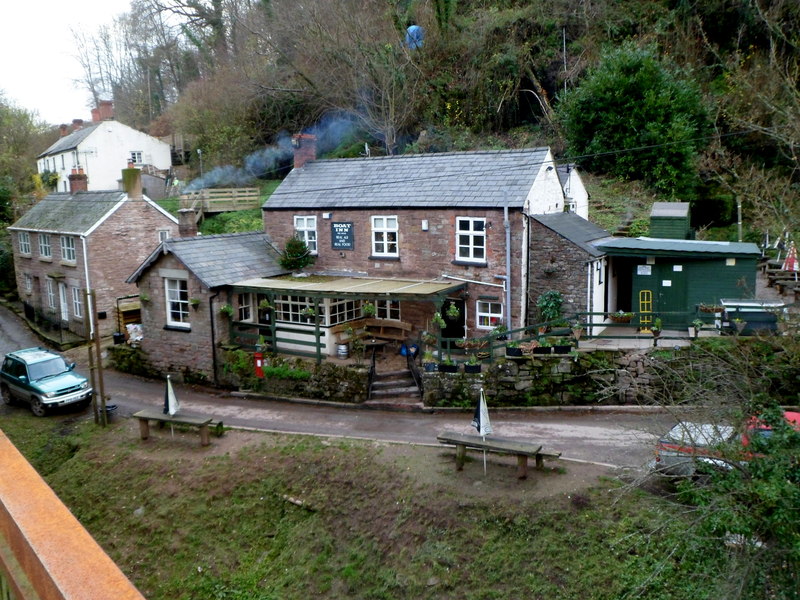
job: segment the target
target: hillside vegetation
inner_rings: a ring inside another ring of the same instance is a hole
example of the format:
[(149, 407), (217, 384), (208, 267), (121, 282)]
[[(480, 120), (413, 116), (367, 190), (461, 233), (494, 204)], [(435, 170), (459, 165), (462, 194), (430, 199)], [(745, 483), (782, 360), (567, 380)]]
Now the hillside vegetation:
[[(325, 156), (357, 156), (369, 153), (427, 152), (550, 145), (560, 160), (575, 160), (584, 172), (603, 179), (643, 182), (646, 192), (636, 202), (652, 198), (692, 201), (696, 227), (729, 225), (741, 207), (746, 238), (756, 240), (767, 230), (774, 236), (798, 230), (797, 149), (799, 140), (800, 5), (792, 0), (712, 0), (694, 3), (671, 0), (542, 0), (378, 0), (225, 2), (220, 0), (137, 0), (128, 13), (100, 31), (78, 33), (85, 74), (82, 84), (93, 99), (112, 98), (119, 120), (160, 135), (176, 132), (187, 135), (203, 153), (209, 175), (215, 166), (232, 165), (263, 178), (281, 178), (291, 167), (286, 134), (304, 130), (317, 132)], [(0, 128), (5, 138), (15, 142), (0, 149), (0, 199), (34, 189), (31, 159), (27, 167), (18, 158), (35, 156), (43, 147), (35, 137), (42, 128), (23, 110), (0, 101)], [(424, 39), (409, 44), (405, 30), (412, 24), (423, 27)], [(225, 184), (212, 178), (201, 184)]]

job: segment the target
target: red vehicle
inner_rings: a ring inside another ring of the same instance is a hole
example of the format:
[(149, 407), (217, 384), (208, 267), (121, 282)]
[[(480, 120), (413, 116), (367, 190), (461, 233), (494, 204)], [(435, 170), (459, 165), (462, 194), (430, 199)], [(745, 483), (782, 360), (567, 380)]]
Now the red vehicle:
[[(733, 467), (733, 462), (723, 454), (724, 447), (739, 439), (743, 449), (736, 462), (749, 460), (753, 455), (745, 450), (750, 444), (754, 436), (770, 436), (773, 429), (754, 416), (747, 421), (744, 432), (740, 434), (733, 426), (687, 422), (680, 422), (659, 439), (655, 449), (656, 457), (650, 464), (651, 470), (663, 474), (675, 476), (691, 476), (696, 474), (698, 464), (704, 464), (717, 468), (729, 469)], [(796, 430), (800, 432), (800, 412), (787, 412), (783, 414)]]

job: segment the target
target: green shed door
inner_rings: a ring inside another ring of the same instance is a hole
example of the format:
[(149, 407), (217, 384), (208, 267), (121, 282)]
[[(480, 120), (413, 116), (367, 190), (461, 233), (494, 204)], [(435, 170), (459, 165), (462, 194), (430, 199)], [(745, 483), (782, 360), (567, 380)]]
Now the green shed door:
[(687, 324), (683, 313), (687, 312), (687, 272), (682, 264), (664, 264), (659, 266), (658, 292), (658, 306), (664, 326), (682, 326)]
[(641, 325), (647, 328), (655, 316), (662, 317), (663, 326), (685, 326), (685, 320), (687, 289), (687, 273), (683, 266), (671, 263), (663, 264), (641, 264), (633, 266), (632, 305), (634, 311), (645, 314), (652, 313), (652, 317), (645, 317)]

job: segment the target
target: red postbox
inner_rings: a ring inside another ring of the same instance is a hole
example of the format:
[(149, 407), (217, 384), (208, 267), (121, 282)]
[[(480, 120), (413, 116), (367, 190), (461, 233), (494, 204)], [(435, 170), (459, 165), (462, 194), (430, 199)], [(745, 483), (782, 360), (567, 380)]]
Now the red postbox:
[(263, 353), (259, 352), (255, 352), (254, 355), (255, 372), (256, 376), (260, 378), (264, 378), (263, 365)]

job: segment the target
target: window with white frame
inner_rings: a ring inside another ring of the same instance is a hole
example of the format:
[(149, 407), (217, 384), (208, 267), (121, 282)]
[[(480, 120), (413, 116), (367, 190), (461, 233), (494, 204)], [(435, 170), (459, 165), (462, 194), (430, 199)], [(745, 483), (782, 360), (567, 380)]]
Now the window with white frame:
[(399, 256), (398, 241), (398, 220), (396, 216), (372, 216), (372, 252), (373, 256)]
[(171, 237), (171, 232), (168, 230), (159, 230), (158, 233), (158, 239), (159, 243), (161, 243), (165, 241)]
[(21, 254), (30, 255), (31, 253), (30, 235), (29, 232), (22, 231), (18, 233), (18, 238), (19, 250)]
[(462, 217), (458, 217), (456, 221), (456, 259), (461, 261), (480, 262), (486, 262), (486, 222), (484, 218)]
[(51, 309), (56, 309), (56, 304), (55, 285), (53, 280), (49, 278), (45, 279), (46, 288), (47, 306)]
[(376, 312), (376, 318), (387, 319), (400, 320), (400, 305), (399, 301), (389, 300), (379, 300), (375, 302)]
[(71, 287), (72, 293), (73, 316), (77, 318), (83, 318), (83, 313), (82, 290), (77, 287)]
[(476, 320), (478, 329), (492, 329), (499, 325), (503, 324), (503, 306), (500, 302), (482, 301), (478, 300), (476, 304)]
[(304, 241), (309, 251), (313, 254), (317, 254), (318, 249), (317, 242), (317, 227), (316, 216), (294, 216), (294, 227), (298, 238)]
[(189, 307), (188, 284), (187, 279), (179, 279), (167, 278), (165, 281), (166, 305), (166, 315), (167, 325), (175, 327), (186, 328), (190, 328), (189, 315)]
[(142, 159), (143, 155), (142, 151), (131, 151), (130, 154), (130, 161), (137, 165), (141, 165), (142, 163)]
[(237, 294), (237, 302), (238, 312), (237, 311), (238, 321), (248, 322), (252, 320), (252, 295), (248, 293)]
[[(309, 297), (289, 295), (282, 295), (277, 298), (275, 304), (276, 319), (282, 321), (303, 323), (308, 321), (309, 313), (314, 307), (314, 299)], [(316, 315), (320, 324), (326, 324), (324, 304), (320, 303)]]
[(62, 261), (74, 263), (76, 261), (75, 246), (75, 238), (68, 236), (60, 236), (61, 253)]
[(362, 317), (361, 308), (362, 302), (357, 300), (340, 298), (329, 300), (329, 324), (334, 325), (356, 319)]
[(52, 251), (51, 247), (50, 234), (40, 233), (39, 236), (39, 254), (41, 258), (52, 258)]
[(24, 289), (26, 293), (31, 294), (33, 290), (33, 278), (29, 273), (25, 273), (23, 277), (24, 279)]

